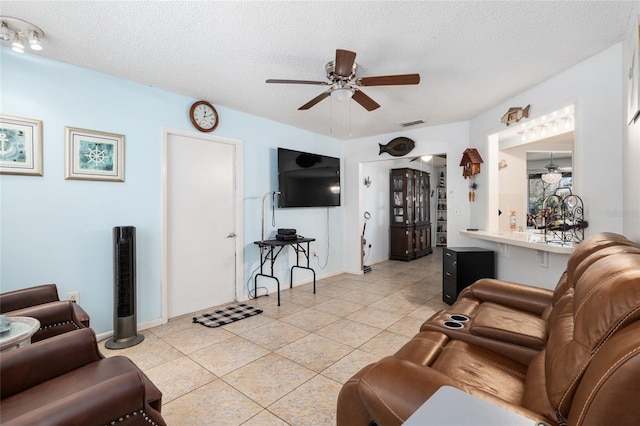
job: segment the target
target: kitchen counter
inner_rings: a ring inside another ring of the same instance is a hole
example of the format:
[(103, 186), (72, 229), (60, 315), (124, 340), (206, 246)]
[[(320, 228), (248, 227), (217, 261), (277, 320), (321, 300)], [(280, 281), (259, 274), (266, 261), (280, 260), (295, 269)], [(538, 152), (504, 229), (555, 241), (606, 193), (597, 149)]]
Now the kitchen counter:
[(461, 230), (460, 235), (498, 243), (512, 245), (546, 252), (562, 254), (571, 254), (577, 245), (574, 243), (561, 244), (555, 243), (548, 243), (544, 241), (544, 234), (532, 232), (520, 232), (516, 231), (512, 232), (508, 232), (473, 231)]

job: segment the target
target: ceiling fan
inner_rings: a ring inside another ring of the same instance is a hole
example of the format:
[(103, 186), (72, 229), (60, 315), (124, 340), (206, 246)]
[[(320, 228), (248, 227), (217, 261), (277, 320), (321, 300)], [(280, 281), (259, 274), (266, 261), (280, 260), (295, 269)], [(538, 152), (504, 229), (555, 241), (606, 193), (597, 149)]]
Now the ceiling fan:
[(337, 49), (335, 61), (328, 62), (325, 66), (326, 76), (329, 81), (294, 80), (278, 79), (267, 79), (265, 83), (300, 84), (319, 85), (330, 86), (327, 90), (300, 107), (297, 110), (307, 110), (329, 96), (339, 101), (343, 101), (351, 98), (369, 111), (377, 109), (381, 106), (358, 88), (368, 86), (403, 85), (419, 84), (420, 78), (419, 73), (411, 74), (365, 77), (356, 77), (357, 65), (355, 61), (356, 53), (348, 50)]

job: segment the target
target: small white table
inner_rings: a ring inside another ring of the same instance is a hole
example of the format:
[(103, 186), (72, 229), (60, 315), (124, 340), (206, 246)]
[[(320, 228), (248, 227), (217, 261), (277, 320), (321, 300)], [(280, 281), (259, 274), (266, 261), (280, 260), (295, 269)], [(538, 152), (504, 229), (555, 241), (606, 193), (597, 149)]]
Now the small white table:
[(549, 426), (548, 424), (529, 419), (509, 410), (481, 399), (450, 386), (442, 386), (415, 412), (407, 420), (403, 426), (482, 426), (508, 425), (513, 426)]
[(11, 321), (11, 329), (0, 334), (0, 352), (6, 352), (31, 344), (31, 337), (40, 329), (40, 323), (37, 319), (29, 317), (8, 317)]

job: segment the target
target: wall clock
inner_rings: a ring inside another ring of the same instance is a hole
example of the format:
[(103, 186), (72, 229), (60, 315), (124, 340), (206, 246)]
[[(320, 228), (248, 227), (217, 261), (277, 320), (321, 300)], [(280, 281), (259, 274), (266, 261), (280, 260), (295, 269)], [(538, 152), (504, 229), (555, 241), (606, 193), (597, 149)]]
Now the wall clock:
[(191, 106), (189, 116), (190, 114), (190, 119), (195, 128), (203, 132), (211, 132), (216, 128), (219, 122), (219, 118), (216, 110), (209, 102), (201, 100), (196, 102)]

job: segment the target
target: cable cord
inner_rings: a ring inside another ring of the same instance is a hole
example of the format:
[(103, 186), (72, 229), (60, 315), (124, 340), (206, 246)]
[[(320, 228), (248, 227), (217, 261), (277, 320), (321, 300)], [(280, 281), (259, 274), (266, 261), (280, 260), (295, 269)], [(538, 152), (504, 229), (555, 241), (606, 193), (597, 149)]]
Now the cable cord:
[[(257, 266), (252, 272), (250, 276), (245, 285), (245, 288), (247, 292), (249, 300), (250, 299), (255, 299), (260, 296), (254, 294), (252, 297), (252, 295), (255, 291), (251, 288), (254, 286), (250, 286), (251, 281), (256, 273), (259, 269), (261, 267)], [(258, 286), (256, 290), (264, 289), (265, 291), (264, 297), (269, 295), (268, 288), (263, 286)]]
[(327, 220), (327, 244), (326, 257), (325, 261), (323, 265), (320, 264), (320, 258), (318, 255), (316, 262), (317, 266), (322, 270), (324, 270), (328, 264), (329, 260), (330, 248), (330, 237), (329, 216), (329, 209), (327, 206), (326, 210), (327, 214), (326, 216)]
[(276, 194), (277, 193), (273, 192), (272, 197), (272, 227), (274, 227), (276, 226), (275, 215), (275, 198)]

